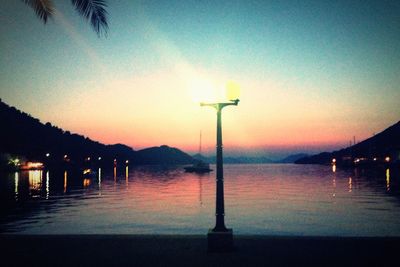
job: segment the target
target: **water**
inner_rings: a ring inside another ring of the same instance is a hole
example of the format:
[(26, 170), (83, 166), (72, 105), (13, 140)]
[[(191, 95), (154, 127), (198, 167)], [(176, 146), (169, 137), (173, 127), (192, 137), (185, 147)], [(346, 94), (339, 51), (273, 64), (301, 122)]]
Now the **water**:
[[(97, 171), (95, 175), (85, 179), (82, 175), (65, 172), (31, 171), (3, 174), (0, 180), (0, 193), (1, 207), (0, 232), (5, 233), (32, 234), (204, 234), (215, 224), (215, 172), (203, 175), (186, 173), (179, 167), (153, 167), (118, 169), (114, 172)], [(398, 169), (364, 170), (335, 170), (330, 166), (279, 164), (260, 164), (256, 165), (225, 165), (225, 207), (227, 227), (233, 228), (235, 234), (319, 236), (400, 236), (400, 177)]]

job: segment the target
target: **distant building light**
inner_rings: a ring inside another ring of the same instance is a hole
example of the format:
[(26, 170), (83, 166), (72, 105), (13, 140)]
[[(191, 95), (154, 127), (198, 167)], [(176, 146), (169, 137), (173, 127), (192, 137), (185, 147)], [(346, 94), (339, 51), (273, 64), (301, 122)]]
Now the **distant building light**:
[(49, 157), (50, 155), (50, 153), (46, 153), (46, 157)]
[(27, 167), (31, 169), (34, 168), (41, 168), (43, 167), (43, 163), (39, 162), (28, 162), (27, 165)]
[(70, 157), (69, 159), (67, 154), (65, 154), (63, 159), (64, 159), (65, 162), (70, 162)]
[(91, 173), (91, 169), (84, 169), (83, 172), (84, 175), (90, 174)]
[(87, 157), (86, 160), (89, 161), (91, 160), (91, 157)]
[(390, 162), (390, 157), (387, 156), (385, 159), (386, 162)]
[(28, 162), (20, 167), (22, 168), (20, 169), (27, 170), (33, 170), (42, 169), (44, 168), (44, 164), (40, 162)]
[(336, 158), (333, 158), (332, 161), (332, 163), (336, 163)]
[(17, 158), (13, 159), (12, 158), (9, 162), (9, 163), (14, 165), (15, 166), (19, 166), (20, 164), (20, 160)]
[(373, 161), (376, 161), (378, 159), (375, 157), (374, 156)]
[(102, 158), (100, 157), (98, 157), (99, 162)]

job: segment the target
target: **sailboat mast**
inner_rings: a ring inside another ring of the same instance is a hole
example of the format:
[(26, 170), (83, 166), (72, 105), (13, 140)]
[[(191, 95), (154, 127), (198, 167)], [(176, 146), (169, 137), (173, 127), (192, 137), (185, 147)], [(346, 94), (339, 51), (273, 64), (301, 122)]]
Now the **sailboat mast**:
[(201, 155), (202, 149), (201, 151), (202, 143), (202, 131), (200, 131), (200, 135), (199, 148), (199, 155)]

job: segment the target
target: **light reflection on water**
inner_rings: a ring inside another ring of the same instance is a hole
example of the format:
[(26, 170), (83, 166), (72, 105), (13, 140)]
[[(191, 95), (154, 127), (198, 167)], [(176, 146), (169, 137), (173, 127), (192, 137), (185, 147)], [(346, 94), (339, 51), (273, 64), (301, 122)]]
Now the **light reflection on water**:
[[(0, 181), (1, 213), (0, 232), (10, 232), (30, 234), (102, 234), (107, 233), (130, 234), (205, 234), (209, 228), (214, 226), (215, 202), (215, 173), (201, 175), (185, 172), (179, 167), (171, 168), (155, 166), (151, 167), (134, 167), (114, 168), (109, 172), (99, 169), (88, 177), (64, 171), (58, 173), (51, 171), (29, 171), (3, 174)], [(327, 166), (280, 164), (261, 164), (257, 165), (224, 165), (226, 224), (238, 234), (282, 235), (376, 236), (400, 236), (400, 205), (399, 170), (342, 170)]]

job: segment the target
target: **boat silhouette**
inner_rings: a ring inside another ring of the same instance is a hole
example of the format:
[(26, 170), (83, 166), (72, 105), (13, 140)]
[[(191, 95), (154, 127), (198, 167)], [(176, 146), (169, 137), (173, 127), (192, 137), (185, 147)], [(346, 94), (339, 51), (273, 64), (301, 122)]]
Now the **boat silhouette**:
[[(187, 172), (204, 173), (211, 172), (212, 170), (209, 165), (209, 163), (207, 163), (199, 159), (197, 159), (192, 166), (190, 166), (184, 167), (185, 171)], [(197, 155), (201, 156), (202, 134), (200, 130), (200, 135), (199, 150), (199, 154)]]

